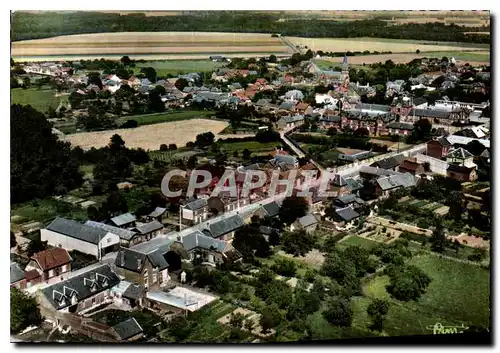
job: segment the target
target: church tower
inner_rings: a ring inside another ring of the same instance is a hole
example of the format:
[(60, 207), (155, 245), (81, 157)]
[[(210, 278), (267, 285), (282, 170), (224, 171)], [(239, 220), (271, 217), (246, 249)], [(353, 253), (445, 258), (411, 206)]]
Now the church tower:
[(342, 79), (343, 85), (346, 89), (349, 85), (349, 68), (347, 56), (345, 53), (342, 63)]

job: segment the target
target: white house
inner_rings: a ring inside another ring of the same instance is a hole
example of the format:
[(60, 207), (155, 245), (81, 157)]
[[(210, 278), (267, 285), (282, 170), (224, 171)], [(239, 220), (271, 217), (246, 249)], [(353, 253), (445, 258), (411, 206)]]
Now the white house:
[(322, 104), (336, 106), (338, 99), (334, 98), (331, 96), (327, 94), (316, 94), (315, 97), (315, 102), (318, 104)]
[(118, 235), (111, 233), (104, 229), (88, 226), (75, 221), (57, 217), (45, 229), (41, 229), (41, 240), (49, 242), (47, 244), (57, 247), (61, 247), (67, 250), (77, 250), (83, 253), (92, 255), (99, 259), (106, 254), (118, 250), (120, 242), (120, 238)]

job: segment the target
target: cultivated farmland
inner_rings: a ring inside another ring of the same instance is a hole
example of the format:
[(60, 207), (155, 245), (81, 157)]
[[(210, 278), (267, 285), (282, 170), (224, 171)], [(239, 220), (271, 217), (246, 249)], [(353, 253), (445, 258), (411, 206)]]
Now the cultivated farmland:
[(391, 40), (375, 38), (311, 38), (287, 37), (287, 39), (295, 45), (303, 45), (314, 51), (320, 50), (325, 51), (340, 52), (349, 51), (353, 52), (358, 51), (362, 52), (367, 50), (371, 52), (376, 51), (390, 51), (394, 53), (410, 52), (415, 53), (417, 49), (421, 52), (446, 51), (478, 50), (477, 46), (473, 44), (467, 45), (463, 43), (459, 43), (455, 44), (451, 43), (426, 44), (419, 41), (414, 42), (406, 40)]
[(269, 34), (188, 32), (120, 32), (116, 33), (103, 33), (61, 36), (43, 39), (20, 41), (12, 43), (12, 57), (80, 55), (155, 55), (177, 54), (190, 55), (198, 54), (205, 57), (214, 54), (251, 53), (281, 54), (290, 52), (290, 48), (282, 43), (279, 38), (274, 38)]
[(66, 136), (65, 139), (75, 146), (79, 146), (86, 150), (92, 147), (98, 148), (106, 146), (114, 134), (119, 134), (125, 142), (127, 147), (132, 148), (142, 148), (148, 150), (158, 150), (161, 144), (175, 144), (180, 147), (191, 141), (195, 140), (197, 135), (206, 132), (210, 131), (216, 135), (222, 131), (228, 124), (227, 122), (214, 120), (202, 119), (193, 119), (183, 121), (159, 123), (159, 124), (141, 126), (133, 129), (119, 129), (104, 131), (79, 133)]
[[(348, 59), (350, 65), (360, 65), (364, 64), (368, 65), (381, 62), (385, 62), (387, 60), (391, 60), (395, 63), (407, 63), (415, 59), (418, 59), (426, 57), (430, 58), (433, 57), (441, 58), (446, 55), (448, 58), (455, 57), (458, 63), (468, 63), (472, 65), (482, 65), (490, 63), (490, 57), (489, 52), (479, 51), (477, 52), (433, 52), (417, 54), (393, 54), (371, 55), (350, 56)], [(323, 63), (330, 62), (332, 66), (340, 66), (342, 58), (336, 57), (322, 57), (321, 60), (316, 60)]]

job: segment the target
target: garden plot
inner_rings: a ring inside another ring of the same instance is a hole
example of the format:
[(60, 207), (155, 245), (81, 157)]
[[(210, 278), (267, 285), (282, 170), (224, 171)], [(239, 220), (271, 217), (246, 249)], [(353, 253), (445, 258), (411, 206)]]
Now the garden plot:
[[(230, 320), (232, 314), (240, 314), (245, 317), (243, 326), (241, 329), (245, 331), (248, 331), (253, 334), (262, 337), (267, 337), (274, 334), (275, 330), (271, 329), (269, 332), (265, 333), (262, 332), (262, 328), (259, 324), (261, 316), (262, 315), (248, 309), (240, 308), (236, 308), (232, 313), (228, 314), (217, 320), (217, 322), (223, 325), (229, 325)], [(250, 331), (245, 327), (245, 323), (250, 319), (254, 324), (254, 328)]]
[(438, 215), (439, 216), (443, 216), (447, 214), (448, 214), (449, 210), (449, 206), (443, 206), (439, 208), (435, 210), (434, 209), (434, 214)]
[(324, 262), (325, 259), (323, 254), (318, 250), (317, 249), (313, 249), (304, 256), (296, 257), (290, 254), (288, 254), (282, 251), (278, 252), (278, 255), (281, 256), (300, 261), (311, 267), (318, 269), (321, 267)]

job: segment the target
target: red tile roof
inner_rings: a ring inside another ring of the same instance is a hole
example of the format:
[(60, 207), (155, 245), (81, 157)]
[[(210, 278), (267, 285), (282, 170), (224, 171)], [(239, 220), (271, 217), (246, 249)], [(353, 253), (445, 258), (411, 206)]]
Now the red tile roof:
[(41, 276), (40, 275), (34, 268), (33, 270), (27, 271), (25, 271), (25, 277), (27, 281), (30, 281)]
[(306, 110), (309, 106), (309, 104), (305, 103), (299, 103), (296, 105), (296, 109), (301, 110)]
[(55, 268), (71, 262), (71, 258), (68, 253), (65, 249), (56, 247), (39, 252), (30, 257), (37, 262), (43, 271)]

